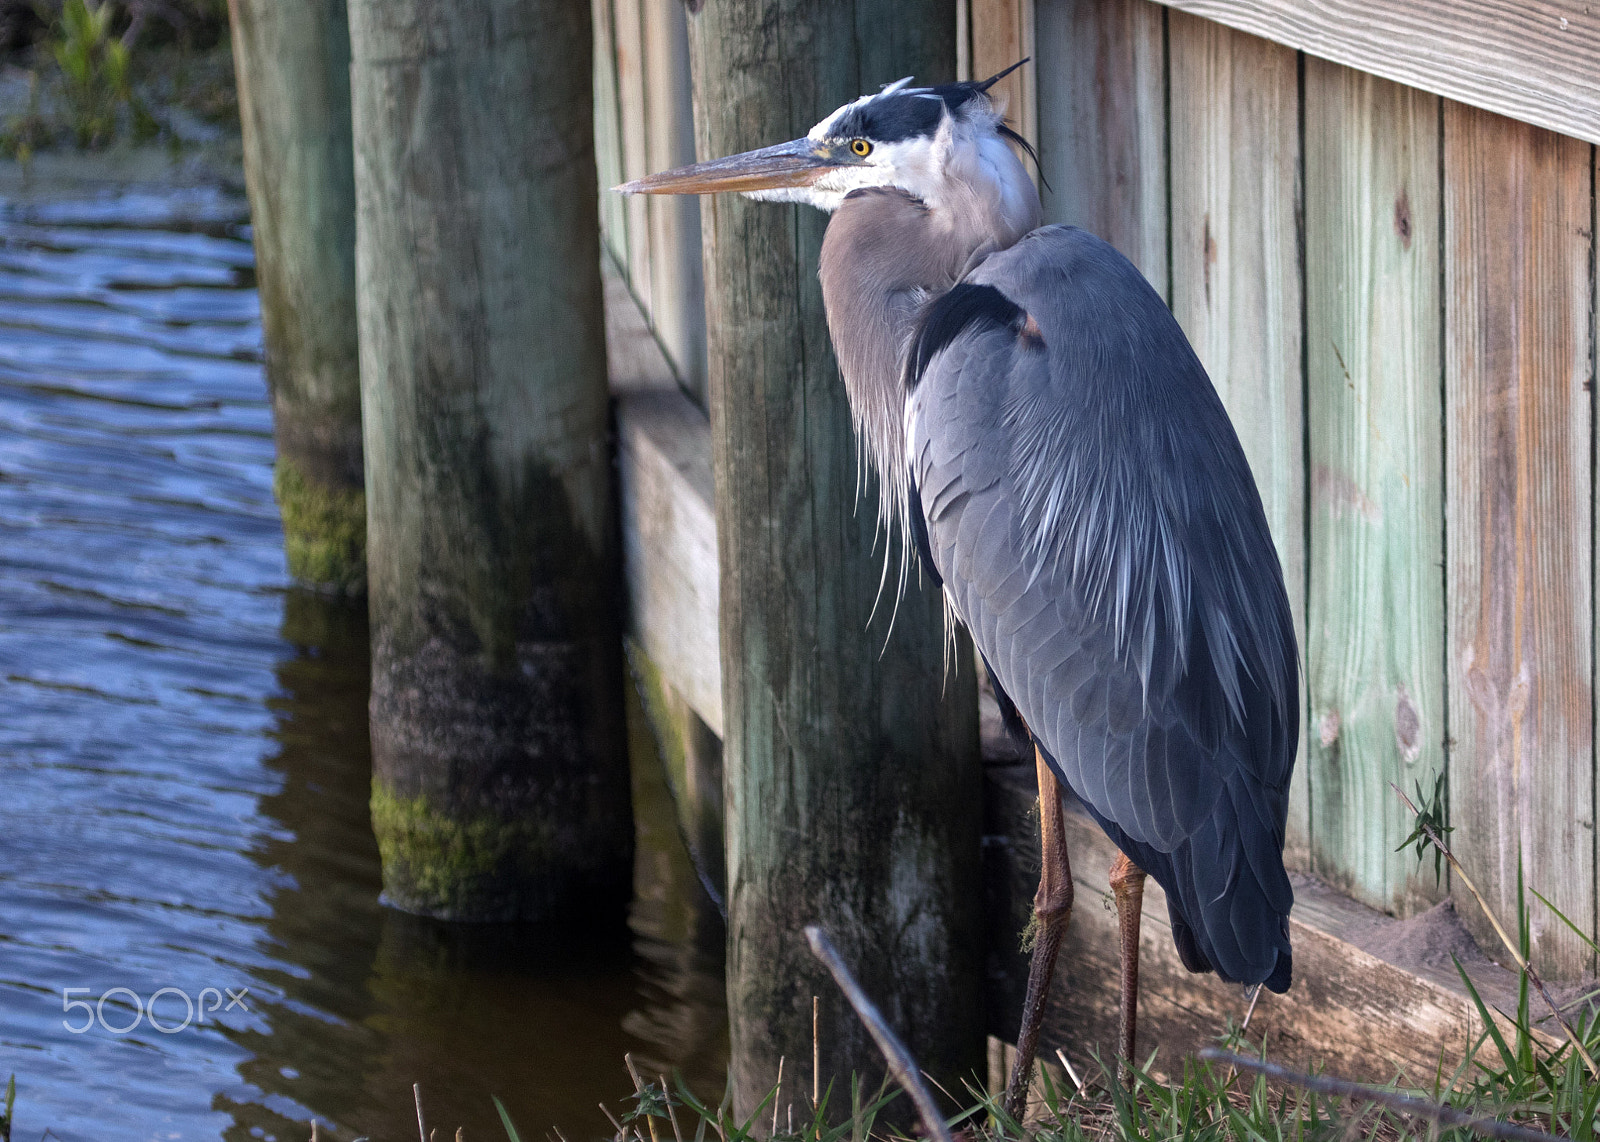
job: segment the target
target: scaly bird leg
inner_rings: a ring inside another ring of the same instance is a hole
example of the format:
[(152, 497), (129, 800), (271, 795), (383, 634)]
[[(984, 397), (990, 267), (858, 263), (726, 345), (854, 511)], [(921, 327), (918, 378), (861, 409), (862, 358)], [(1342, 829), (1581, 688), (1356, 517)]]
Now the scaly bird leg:
[(1112, 866), (1109, 879), (1116, 903), (1119, 921), (1121, 977), (1119, 1050), (1125, 1079), (1131, 1083), (1135, 1056), (1139, 965), (1138, 960), (1144, 884), (1147, 875), (1124, 854), (1119, 853)]
[(1064, 828), (1060, 790), (1054, 774), (1035, 747), (1040, 802), (1041, 876), (1035, 899), (1036, 933), (1015, 1059), (1004, 1103), (1008, 1114), (1020, 1124), (1025, 1114), (1028, 1088), (1036, 1052), (1047, 992), (1062, 938), (1069, 922), (1074, 894), (1070, 865), (1064, 842)]

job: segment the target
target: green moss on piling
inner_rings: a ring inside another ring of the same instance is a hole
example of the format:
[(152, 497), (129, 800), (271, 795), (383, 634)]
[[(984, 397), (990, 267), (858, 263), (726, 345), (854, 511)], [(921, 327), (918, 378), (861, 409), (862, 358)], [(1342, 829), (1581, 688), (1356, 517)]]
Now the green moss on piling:
[(291, 459), (279, 457), (274, 470), (274, 494), (279, 506), (283, 524), (287, 559), (291, 576), (305, 585), (351, 594), (363, 594), (366, 584), (366, 504), (363, 490), (332, 487), (308, 478)]
[(448, 919), (475, 920), (510, 920), (529, 914), (528, 887), (550, 876), (554, 839), (537, 822), (486, 814), (464, 819), (439, 812), (425, 797), (400, 798), (374, 780), (371, 802), (372, 821), (382, 860), (385, 893), (391, 903), (407, 911)]

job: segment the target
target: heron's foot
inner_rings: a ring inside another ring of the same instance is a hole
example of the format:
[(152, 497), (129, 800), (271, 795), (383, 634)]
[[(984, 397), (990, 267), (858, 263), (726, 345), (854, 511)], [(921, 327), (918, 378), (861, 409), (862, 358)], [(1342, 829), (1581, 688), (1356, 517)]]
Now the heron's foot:
[(1135, 1055), (1139, 969), (1139, 948), (1143, 892), (1147, 874), (1124, 854), (1119, 853), (1112, 866), (1109, 878), (1117, 908), (1119, 921), (1121, 976), (1119, 1052), (1125, 1080), (1131, 1084)]
[(1041, 820), (1041, 876), (1034, 907), (1034, 943), (1015, 1060), (1007, 1088), (1004, 1108), (1015, 1121), (1022, 1123), (1026, 1110), (1026, 1102), (1048, 990), (1060, 944), (1069, 921), (1074, 895), (1069, 858), (1065, 849), (1060, 791), (1053, 773), (1036, 749), (1036, 763), (1039, 781)]

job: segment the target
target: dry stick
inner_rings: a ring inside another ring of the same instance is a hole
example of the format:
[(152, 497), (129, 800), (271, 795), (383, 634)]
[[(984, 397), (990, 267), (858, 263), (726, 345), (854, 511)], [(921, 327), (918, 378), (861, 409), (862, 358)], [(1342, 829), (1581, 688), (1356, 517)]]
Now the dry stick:
[(812, 1033), (813, 1041), (812, 1045), (813, 1079), (812, 1102), (814, 1112), (820, 1102), (820, 1051), (819, 1028), (819, 999), (814, 994), (812, 1005)]
[(420, 1142), (428, 1142), (428, 1137), (425, 1125), (419, 1083), (414, 1083), (413, 1088)]
[(1084, 1093), (1084, 1084), (1069, 1061), (1062, 1048), (1056, 1048), (1056, 1054), (1069, 1077), (1074, 1084), (1079, 1095)]
[(622, 1124), (608, 1107), (603, 1102), (598, 1104), (600, 1108), (606, 1116), (613, 1124), (617, 1132), (616, 1136), (617, 1142), (625, 1142), (628, 1132), (626, 1127)]
[[(636, 1094), (642, 1097), (644, 1093), (644, 1084), (630, 1053), (625, 1053), (625, 1064), (636, 1087)], [(645, 1117), (650, 1134), (651, 1142), (659, 1142), (654, 1116), (646, 1113)]]
[(1509, 953), (1545, 1002), (1593, 1078), (1600, 1079), (1600, 1070), (1547, 990), (1542, 979), (1529, 961), (1524, 958), (1456, 857), (1441, 837), (1426, 823), (1417, 807), (1398, 785), (1391, 781), (1390, 786), (1416, 818), (1418, 825), (1447, 860), (1456, 874), (1475, 898)]
[(777, 1084), (774, 1093), (772, 1124), (770, 1134), (776, 1135), (777, 1131), (778, 1117), (785, 1061), (785, 1056), (781, 1056), (777, 1074)]
[(812, 952), (827, 968), (884, 1056), (891, 1073), (910, 1097), (920, 1116), (927, 1136), (937, 1142), (953, 1142), (952, 1136), (929, 1090), (919, 1077), (917, 1064), (901, 1041), (860, 987), (827, 934), (819, 925), (808, 925), (804, 930)]
[(1227, 1063), (1232, 1067), (1257, 1073), (1313, 1092), (1372, 1101), (1409, 1115), (1447, 1126), (1467, 1128), (1488, 1136), (1516, 1142), (1560, 1142), (1555, 1135), (1465, 1112), (1443, 1104), (1393, 1091), (1339, 1079), (1296, 1072), (1275, 1064), (1209, 1047), (1199, 1051), (1199, 1058)]
[(672, 1126), (676, 1142), (683, 1142), (683, 1137), (673, 1109), (673, 1101), (665, 1075), (659, 1075), (658, 1078), (662, 1088), (669, 1120)]

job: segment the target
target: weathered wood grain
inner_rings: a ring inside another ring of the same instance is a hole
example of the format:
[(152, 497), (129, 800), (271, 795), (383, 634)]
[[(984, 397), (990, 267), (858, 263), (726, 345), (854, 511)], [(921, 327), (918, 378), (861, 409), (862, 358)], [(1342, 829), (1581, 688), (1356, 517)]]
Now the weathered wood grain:
[(990, 92), (997, 106), (1003, 106), (1009, 125), (1036, 147), (1038, 142), (1038, 85), (1040, 70), (1046, 64), (1035, 54), (1034, 12), (1035, 0), (970, 0), (970, 44), (972, 77), (980, 80), (997, 73), (1027, 57), (1033, 57), (1030, 63), (999, 82)]
[(1587, 0), (1286, 0), (1160, 0), (1174, 7), (1372, 74), (1592, 142), (1600, 142), (1600, 7)]
[[(1432, 964), (1411, 953), (1409, 967), (1394, 961), (1415, 942), (1416, 930), (1357, 904), (1310, 877), (1295, 876), (1296, 905), (1290, 921), (1296, 981), (1286, 995), (1263, 994), (1249, 1028), (1253, 1042), (1266, 1035), (1275, 1061), (1356, 1079), (1388, 1083), (1399, 1069), (1413, 1082), (1430, 1082), (1442, 1054), (1447, 1071), (1470, 1050), (1482, 1026), (1445, 952)], [(1076, 900), (1047, 1008), (1041, 1055), (1048, 1057), (1060, 1046), (1084, 1074), (1099, 1074), (1093, 1053), (1108, 1061), (1115, 1055), (1118, 1029), (1118, 933), (1107, 876), (1116, 849), (1087, 815), (1075, 808), (1066, 814), (1066, 843), (1072, 858)], [(1010, 1042), (1015, 1035), (1028, 968), (1018, 939), (1030, 915), (1038, 868), (1037, 791), (1029, 766), (988, 766), (985, 771), (985, 887), (990, 939), (989, 1033)], [(1146, 884), (1140, 954), (1140, 1054), (1159, 1047), (1157, 1071), (1177, 1074), (1183, 1057), (1214, 1043), (1230, 1018), (1237, 1025), (1249, 1004), (1244, 989), (1185, 971), (1174, 949), (1164, 895), (1153, 880)], [(1462, 948), (1471, 977), (1489, 1003), (1515, 1011), (1514, 977)], [(1450, 927), (1449, 916), (1428, 916), (1409, 924), (1431, 924), (1430, 940)]]
[(1038, 147), (1045, 184), (1042, 192), (1045, 221), (1078, 225), (1101, 237), (1127, 256), (1165, 298), (1170, 288), (1168, 215), (1165, 11), (1147, 0), (1050, 0), (1036, 6)]
[[(684, 388), (705, 407), (705, 322), (699, 199), (695, 196), (649, 196), (643, 200), (647, 206), (651, 257), (650, 322)], [(646, 88), (646, 151), (650, 173), (695, 162), (691, 84), (684, 0), (641, 0)]]
[[(879, 592), (883, 557), (872, 480), (861, 480), (845, 393), (829, 345), (816, 266), (826, 217), (815, 210), (728, 196), (704, 199), (711, 413), (719, 556), (727, 812), (730, 1026), (736, 1113), (748, 1113), (772, 1088), (781, 1058), (805, 1058), (812, 1046), (811, 996), (822, 999), (822, 1081), (883, 1070), (874, 1046), (804, 944), (803, 924), (825, 924), (890, 1023), (918, 1047), (918, 1060), (947, 1085), (981, 1065), (981, 920), (978, 901), (979, 777), (975, 691), (969, 652), (954, 654), (947, 678), (939, 595), (914, 583), (896, 608)], [(801, 135), (831, 110), (886, 81), (913, 74), (933, 83), (954, 77), (954, 0), (928, 5), (914, 21), (890, 0), (764, 0), (737, 4), (709, 3), (689, 19), (698, 151), (722, 155)]]
[[(611, 0), (615, 67), (617, 82), (621, 152), (624, 180), (633, 180), (652, 172), (649, 151), (650, 90), (646, 75), (644, 6), (649, 0)], [(630, 288), (648, 315), (654, 308), (650, 217), (651, 207), (647, 198), (636, 196), (622, 200), (628, 235), (626, 274)]]
[[(1456, 103), (1444, 106), (1445, 368), (1450, 495), (1447, 500), (1451, 816), (1460, 859), (1506, 925), (1515, 921), (1519, 863), (1529, 885), (1543, 892), (1585, 931), (1594, 931), (1592, 493), (1592, 157), (1589, 145)], [(1531, 897), (1535, 961), (1547, 974), (1572, 976), (1591, 966), (1590, 952)], [(1458, 892), (1456, 900), (1483, 943), (1488, 929), (1475, 907)]]
[(348, 25), (344, 0), (230, 0), (230, 21), (273, 421), (276, 452), (274, 487), (283, 519), (288, 567), (294, 578), (320, 588), (358, 594), (365, 589), (365, 521), (355, 277), (355, 198), (351, 146)]
[(602, 243), (618, 266), (628, 265), (626, 203), (622, 196), (609, 192), (611, 188), (625, 181), (622, 153), (621, 128), (616, 68), (612, 0), (592, 0), (591, 7), (595, 41), (594, 56), (595, 145)]
[(1432, 869), (1396, 848), (1412, 829), (1411, 817), (1388, 786), (1431, 788), (1445, 765), (1443, 506), (1444, 497), (1440, 271), (1439, 98), (1334, 64), (1309, 58), (1304, 65), (1308, 423), (1311, 481), (1307, 667), (1310, 692), (1309, 754), (1314, 872), (1373, 907), (1408, 916), (1440, 896)]
[(349, 0), (363, 426), (365, 433), (372, 665), (373, 818), (389, 901), (406, 909), (454, 919), (539, 921), (625, 906), (631, 881), (632, 827), (622, 697), (620, 594), (595, 187), (590, 9), (561, 0)]
[[(1253, 471), (1283, 567), (1300, 646), (1305, 647), (1305, 484), (1303, 399), (1297, 62), (1294, 51), (1180, 12), (1169, 14), (1171, 148), (1172, 306), (1229, 411)], [(1295, 867), (1307, 867), (1309, 837), (1309, 799), (1303, 763), (1296, 768), (1289, 823), (1289, 856)], [(1299, 757), (1305, 758), (1304, 717)]]

